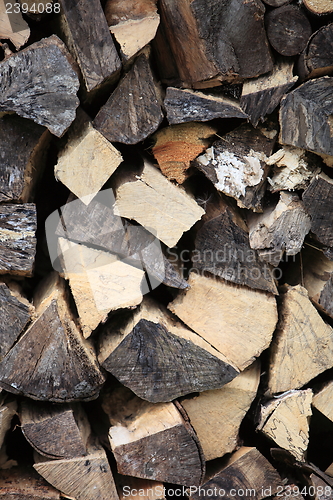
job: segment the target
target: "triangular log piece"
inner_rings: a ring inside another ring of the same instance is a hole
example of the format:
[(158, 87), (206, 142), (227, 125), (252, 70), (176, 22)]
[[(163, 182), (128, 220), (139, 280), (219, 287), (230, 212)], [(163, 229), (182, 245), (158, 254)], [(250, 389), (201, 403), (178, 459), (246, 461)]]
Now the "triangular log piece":
[(51, 459), (58, 459), (79, 457), (87, 454), (87, 441), (91, 432), (88, 420), (82, 408), (79, 403), (75, 403), (68, 405), (55, 405), (50, 403), (38, 402), (26, 399), (21, 402), (20, 407), (19, 415), (22, 431), (26, 439), (38, 453)]
[(249, 366), (260, 353), (269, 346), (277, 321), (277, 309), (275, 296), (267, 293), (232, 284), (215, 277), (213, 278), (202, 276), (192, 272), (189, 279), (190, 289), (185, 292), (180, 292), (179, 296), (167, 307), (191, 328), (225, 356), (229, 362), (241, 370)]
[(270, 178), (268, 178), (270, 191), (274, 192), (284, 190), (288, 190), (292, 191), (297, 190), (306, 189), (314, 176), (320, 173), (320, 158), (315, 154), (306, 151), (306, 150), (289, 146), (284, 146), (275, 153), (269, 157), (266, 163), (271, 166), (273, 166), (273, 171)]
[(333, 25), (332, 23), (322, 27), (312, 35), (309, 39), (306, 47), (300, 56), (297, 63), (297, 71), (302, 79), (306, 79), (320, 77), (326, 75), (332, 74), (333, 70), (333, 58), (332, 54), (333, 42)]
[(241, 109), (239, 102), (235, 99), (230, 98), (223, 96), (211, 95), (198, 91), (168, 87), (166, 91), (166, 96), (164, 101), (164, 105), (167, 113), (167, 117), (169, 124), (177, 124), (195, 121), (202, 122), (212, 120), (216, 118), (241, 118), (245, 119), (249, 116)]
[(96, 398), (104, 381), (104, 377), (101, 373), (93, 350), (88, 342), (83, 340), (68, 305), (64, 280), (59, 279), (57, 273), (53, 273), (40, 284), (35, 297), (36, 312), (38, 317), (0, 363), (0, 387), (10, 392), (27, 396), (34, 399), (60, 403), (81, 400), (90, 400)]
[(246, 124), (239, 127), (225, 135), (217, 141), (202, 155), (195, 160), (194, 165), (209, 178), (218, 191), (236, 199), (238, 206), (260, 212), (262, 211), (262, 199), (266, 190), (267, 178), (269, 169), (265, 162), (272, 153), (277, 132), (273, 131), (267, 132), (263, 129), (255, 129), (250, 125)]
[(333, 155), (333, 140), (331, 126), (331, 117), (333, 113), (333, 104), (330, 99), (333, 88), (333, 78), (324, 76), (320, 78), (311, 80), (303, 84), (282, 98), (279, 113), (279, 120), (281, 129), (279, 143), (295, 146), (321, 154)]
[(245, 81), (242, 88), (242, 93), (240, 101), (240, 106), (249, 117), (251, 123), (255, 128), (260, 121), (264, 122), (266, 116), (272, 113), (279, 104), (282, 97), (285, 94), (294, 86), (299, 77), (293, 75), (293, 63), (288, 60), (282, 59), (274, 65), (272, 72), (254, 79), (250, 79)]
[(219, 471), (210, 478), (199, 488), (188, 488), (188, 495), (191, 500), (202, 500), (209, 496), (213, 500), (218, 500), (224, 498), (239, 500), (243, 500), (249, 496), (253, 496), (257, 500), (274, 495), (282, 484), (279, 474), (270, 463), (256, 448), (248, 447), (242, 447), (229, 458), (227, 464), (223, 464)]
[(208, 147), (210, 143), (209, 138), (215, 135), (217, 129), (208, 125), (195, 122), (189, 122), (187, 123), (170, 126), (160, 130), (154, 135), (155, 143), (152, 151), (163, 174), (170, 180), (176, 180), (180, 185), (184, 182), (188, 176), (187, 170), (190, 166), (190, 162), (193, 160)]
[(115, 1), (111, 0), (107, 0), (104, 10), (106, 19), (110, 30), (119, 44), (122, 57), (125, 61), (129, 59), (150, 42), (154, 38), (159, 25), (160, 19), (156, 6), (157, 0), (133, 0), (127, 1), (121, 0)]
[(269, 376), (268, 387), (271, 394), (300, 388), (314, 377), (333, 366), (333, 329), (325, 323), (309, 299), (306, 289), (299, 285), (292, 287), (287, 286), (281, 297), (280, 318), (271, 348), (271, 356), (269, 368)]
[[(65, 46), (57, 36), (53, 35), (48, 38), (43, 39), (14, 54), (0, 63), (1, 82), (0, 87), (0, 112), (15, 112), (22, 117), (31, 119), (35, 122), (48, 128), (50, 132), (58, 137), (63, 135), (75, 118), (75, 112), (79, 102), (76, 94), (79, 88), (79, 82), (77, 74), (73, 69), (69, 59), (69, 54)], [(44, 73), (47, 67), (47, 79)]]
[(305, 207), (311, 218), (311, 231), (321, 243), (330, 247), (333, 247), (333, 229), (331, 212), (330, 208), (333, 202), (333, 179), (322, 173), (314, 177), (309, 186), (304, 192), (302, 197)]
[(329, 419), (333, 422), (333, 382), (330, 381), (314, 395), (312, 403), (313, 406)]
[(128, 144), (135, 144), (143, 140), (156, 131), (163, 118), (160, 102), (159, 91), (156, 86), (146, 53), (142, 53), (136, 59), (132, 67), (119, 83), (116, 89), (102, 108), (97, 115), (93, 123), (94, 127), (106, 137), (110, 142), (118, 142)]
[(6, 470), (1, 470), (0, 479), (0, 500), (6, 500), (10, 499), (15, 500), (60, 500), (60, 492), (48, 483), (31, 467), (20, 466), (18, 467), (12, 467)]
[(175, 484), (187, 485), (200, 485), (205, 469), (205, 464), (198, 440), (190, 424), (186, 421), (173, 403), (151, 403), (141, 400), (128, 389), (120, 386), (104, 398), (103, 408), (109, 417), (111, 426), (109, 430), (110, 444), (116, 460), (118, 472), (121, 474)]
[(33, 306), (16, 290), (12, 290), (4, 283), (0, 283), (0, 361), (2, 360), (16, 341), (23, 330), (30, 320), (34, 312)]
[(260, 363), (257, 361), (241, 373), (236, 378), (220, 389), (207, 391), (200, 393), (199, 395), (181, 400), (181, 405), (185, 410), (201, 444), (206, 460), (212, 460), (234, 451), (237, 447), (238, 441), (239, 428), (242, 421), (252, 402), (256, 395), (260, 379)]
[(121, 65), (113, 40), (110, 34), (101, 4), (98, 0), (81, 0), (75, 4), (75, 9), (69, 0), (60, 0), (61, 8), (61, 16), (60, 20), (62, 35), (73, 56), (76, 60), (80, 68), (85, 86), (89, 92), (97, 88), (106, 80), (114, 81), (119, 72)]
[(138, 496), (142, 500), (167, 500), (165, 495), (166, 489), (163, 483), (146, 479), (137, 478), (118, 474), (115, 474), (115, 479), (120, 500), (138, 500)]
[[(12, 396), (7, 396), (4, 392), (0, 390), (0, 450), (3, 445), (6, 433), (10, 429), (11, 425), (12, 419), (17, 413), (17, 404), (16, 400), (14, 400)], [(0, 488), (1, 491), (1, 485)]]
[(261, 406), (261, 411), (259, 424), (257, 430), (261, 431), (266, 436), (273, 440), (277, 445), (291, 453), (298, 461), (304, 462), (309, 441), (309, 419), (312, 414), (311, 407), (312, 398), (313, 394), (311, 389), (297, 391), (289, 391), (279, 397), (269, 401)]
[(171, 401), (182, 395), (221, 387), (238, 375), (238, 371), (222, 356), (198, 335), (188, 329), (172, 317), (168, 311), (146, 296), (140, 307), (127, 320), (115, 325), (111, 322), (101, 336), (98, 359), (102, 366), (111, 373), (124, 385), (129, 388), (139, 397), (154, 403)]
[(305, 236), (308, 234), (311, 228), (311, 220), (302, 202), (297, 195), (286, 191), (281, 191), (278, 203), (267, 207), (262, 214), (258, 214), (250, 213), (248, 217), (249, 235), (250, 244), (253, 249), (258, 250), (259, 256), (276, 267), (282, 258), (284, 253), (288, 256), (296, 255), (302, 248)]
[(0, 274), (10, 274), (24, 276), (32, 276), (36, 250), (36, 239), (35, 235), (37, 227), (37, 217), (35, 204), (30, 203), (24, 204), (4, 204), (0, 206)]
[(114, 480), (105, 451), (101, 446), (95, 442), (89, 444), (88, 450), (86, 456), (74, 458), (48, 461), (42, 456), (35, 454), (37, 461), (34, 465), (35, 470), (49, 483), (60, 491), (64, 495), (77, 500), (117, 500), (119, 499)]
[(30, 30), (29, 26), (22, 16), (21, 12), (14, 8), (15, 3), (8, 3), (4, 0), (0, 0), (0, 39), (10, 40), (13, 44), (17, 50), (27, 42), (29, 38), (30, 34)]
[(329, 14), (333, 13), (333, 7), (330, 2), (327, 2), (327, 0), (304, 0), (304, 5), (312, 14), (321, 15)]
[[(123, 170), (115, 181), (116, 195), (115, 214), (135, 220), (148, 230), (169, 247), (174, 247), (184, 232), (189, 230), (203, 215), (204, 211), (188, 193), (182, 188), (174, 185), (164, 177), (163, 173), (145, 159), (144, 164), (137, 175), (130, 174)], [(132, 199), (137, 200), (134, 204)]]
[(195, 245), (192, 255), (192, 265), (201, 272), (205, 271), (237, 284), (246, 285), (251, 288), (262, 290), (277, 294), (277, 290), (270, 265), (259, 260), (257, 252), (250, 247), (248, 228), (240, 214), (220, 197), (208, 200), (205, 207), (206, 213), (196, 226)]

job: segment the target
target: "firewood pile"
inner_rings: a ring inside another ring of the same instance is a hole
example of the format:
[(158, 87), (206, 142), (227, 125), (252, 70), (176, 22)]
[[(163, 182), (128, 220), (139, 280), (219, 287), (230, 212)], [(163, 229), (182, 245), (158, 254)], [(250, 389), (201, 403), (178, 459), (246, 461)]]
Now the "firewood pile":
[(0, 1), (0, 500), (37, 500), (54, 499), (100, 500), (236, 499), (288, 498), (324, 500), (333, 498), (333, 75), (333, 4), (331, 0), (229, 0), (57, 0)]

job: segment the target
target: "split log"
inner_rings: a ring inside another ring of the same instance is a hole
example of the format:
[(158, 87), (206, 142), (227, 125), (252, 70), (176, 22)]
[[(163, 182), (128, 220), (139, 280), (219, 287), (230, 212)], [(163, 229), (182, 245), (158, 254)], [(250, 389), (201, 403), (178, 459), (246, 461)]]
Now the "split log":
[(153, 403), (171, 401), (179, 397), (193, 392), (219, 388), (233, 379), (239, 372), (207, 342), (172, 317), (169, 312), (149, 298), (145, 297), (144, 301), (138, 309), (126, 319), (111, 322), (101, 334), (98, 359), (103, 368), (110, 372), (124, 385), (129, 388), (139, 397)]
[(247, 115), (241, 108), (238, 101), (227, 97), (207, 94), (202, 92), (185, 89), (180, 89), (168, 87), (166, 91), (166, 96), (164, 101), (164, 105), (166, 110), (168, 122), (171, 124), (176, 124), (195, 121), (208, 121), (217, 118), (239, 118), (248, 119)]
[(35, 234), (37, 227), (37, 217), (35, 204), (30, 203), (24, 204), (6, 204), (0, 205), (0, 274), (6, 274), (6, 273), (23, 276), (31, 276), (33, 271), (36, 248), (36, 241)]
[(60, 492), (58, 491), (45, 481), (40, 475), (36, 473), (32, 467), (22, 466), (18, 467), (13, 467), (7, 470), (1, 470), (0, 479), (0, 499), (3, 500), (11, 499), (16, 500), (60, 500)]
[(199, 500), (208, 496), (214, 500), (218, 500), (222, 496), (229, 499), (242, 500), (248, 496), (253, 496), (258, 500), (275, 494), (281, 486), (281, 480), (279, 474), (269, 462), (256, 448), (250, 447), (242, 447), (229, 458), (226, 464), (224, 463), (214, 475), (198, 488), (189, 487), (188, 492), (189, 500)]
[(294, 56), (299, 54), (303, 51), (307, 44), (308, 40), (312, 33), (310, 22), (300, 8), (294, 5), (283, 5), (267, 13), (265, 17), (265, 25), (268, 39), (273, 48), (280, 54), (284, 56)]
[(329, 247), (333, 247), (333, 234), (332, 219), (330, 211), (330, 207), (332, 202), (333, 192), (333, 180), (323, 173), (322, 173), (314, 177), (309, 186), (304, 192), (302, 197), (303, 199), (304, 205), (311, 218), (311, 231), (319, 242)]
[(181, 400), (181, 404), (189, 418), (190, 422), (196, 433), (200, 442), (206, 460), (212, 460), (234, 451), (238, 444), (238, 436), (240, 424), (249, 408), (257, 393), (260, 379), (260, 362), (256, 362), (229, 383), (220, 389), (201, 392), (199, 395)]
[(65, 496), (79, 500), (117, 500), (119, 499), (113, 477), (105, 451), (97, 442), (89, 442), (88, 452), (85, 456), (68, 459), (54, 460), (48, 461), (43, 457), (36, 455), (37, 461), (34, 465), (35, 470), (49, 483), (60, 491)]
[(273, 400), (271, 400), (261, 406), (260, 420), (257, 429), (272, 440), (279, 446), (291, 453), (299, 462), (304, 462), (309, 441), (309, 419), (312, 414), (311, 407), (313, 393), (310, 389), (299, 391), (290, 391)]
[(30, 34), (30, 30), (29, 26), (23, 18), (20, 11), (16, 12), (16, 7), (14, 10), (15, 2), (11, 2), (9, 3), (4, 0), (0, 0), (0, 39), (7, 39), (11, 41), (17, 50), (28, 41)]
[(65, 285), (63, 280), (59, 279), (57, 273), (52, 273), (40, 286), (36, 293), (34, 301), (36, 308), (37, 318), (0, 363), (0, 387), (15, 394), (21, 394), (34, 399), (60, 403), (81, 400), (90, 400), (96, 398), (104, 381), (93, 351), (88, 343), (84, 342), (68, 306)]
[(306, 151), (302, 149), (289, 146), (284, 146), (271, 156), (268, 159), (266, 163), (273, 166), (272, 177), (267, 179), (270, 185), (269, 188), (273, 193), (277, 191), (288, 190), (292, 191), (297, 190), (303, 190), (307, 188), (312, 178), (316, 175), (320, 173), (320, 160), (317, 155)]
[(103, 407), (109, 418), (111, 426), (109, 430), (110, 444), (117, 463), (117, 469), (120, 474), (187, 486), (200, 484), (205, 470), (205, 464), (197, 438), (191, 426), (182, 416), (173, 403), (151, 403), (141, 400), (126, 388), (120, 387), (104, 398)]
[[(155, 38), (153, 39), (151, 44), (155, 61), (162, 84), (163, 82), (167, 86), (171, 85), (174, 86), (180, 86), (182, 85), (175, 60), (166, 34), (166, 28), (161, 21), (156, 33)], [(160, 19), (162, 19), (164, 13), (160, 12)]]
[(324, 385), (313, 397), (312, 405), (330, 420), (333, 421), (333, 398), (332, 400), (333, 392), (333, 382), (331, 381)]
[[(183, 233), (191, 228), (194, 224), (204, 214), (204, 210), (182, 188), (175, 186), (165, 178), (159, 170), (144, 159), (144, 164), (135, 176), (123, 169), (115, 180), (116, 199), (115, 214), (124, 217), (135, 220), (148, 230), (155, 233), (158, 238), (169, 247), (173, 247), (181, 237)], [(135, 198), (136, 203), (132, 204)]]
[(251, 125), (243, 125), (230, 132), (217, 141), (202, 155), (195, 160), (194, 165), (208, 177), (219, 192), (231, 197), (235, 198), (239, 207), (251, 209), (255, 211), (262, 211), (262, 200), (265, 193), (268, 168), (265, 161), (272, 153), (277, 132), (275, 130), (270, 134), (263, 129), (256, 130)]
[(132, 67), (119, 83), (116, 89), (111, 95), (106, 103), (100, 110), (93, 123), (94, 127), (106, 137), (110, 141), (118, 142), (128, 144), (135, 144), (143, 140), (156, 131), (162, 121), (163, 117), (160, 102), (159, 91), (156, 86), (146, 53), (142, 53), (136, 59)]
[(61, 16), (60, 20), (62, 37), (69, 48), (73, 57), (79, 65), (84, 83), (89, 92), (98, 88), (105, 82), (113, 82), (119, 74), (121, 64), (107, 24), (101, 4), (98, 0), (81, 0), (75, 3), (71, 0), (59, 0), (61, 7)]
[(296, 255), (302, 248), (305, 237), (311, 229), (311, 220), (297, 194), (293, 194), (286, 191), (281, 191), (278, 203), (267, 207), (262, 214), (256, 214), (250, 213), (248, 218), (249, 234), (249, 239), (251, 248), (258, 250), (259, 256), (264, 260), (274, 265), (278, 265), (284, 253), (288, 256)]
[(272, 344), (269, 371), (268, 389), (271, 394), (300, 388), (316, 376), (332, 366), (333, 338), (333, 329), (325, 323), (309, 299), (306, 289), (298, 285), (293, 287), (287, 286), (281, 297), (280, 318)]
[[(189, 283), (191, 288), (185, 292), (181, 292), (178, 297), (167, 307), (187, 325), (200, 335), (225, 356), (229, 362), (241, 370), (249, 366), (260, 353), (269, 346), (277, 320), (277, 313), (275, 296), (229, 283), (214, 277), (214, 279), (198, 275), (193, 272), (190, 276)], [(257, 323), (260, 316), (261, 321)]]
[[(322, 473), (323, 478), (314, 473), (312, 473), (309, 478), (311, 483), (310, 489), (315, 492), (314, 496), (316, 500), (324, 500), (328, 499), (331, 500), (333, 496), (333, 491), (332, 478)], [(326, 479), (324, 481), (323, 477)]]
[[(0, 392), (0, 450), (3, 445), (7, 431), (10, 429), (11, 425), (12, 419), (17, 413), (17, 401), (7, 397)], [(1, 498), (1, 492), (0, 495)], [(1, 491), (1, 486), (0, 489)]]
[(303, 2), (305, 7), (313, 14), (317, 15), (319, 16), (333, 13), (333, 8), (331, 3), (327, 0), (304, 0)]
[(322, 27), (311, 36), (297, 63), (297, 71), (302, 79), (310, 79), (332, 74), (333, 70), (333, 58), (332, 54), (333, 44), (333, 24), (329, 24)]
[(176, 180), (177, 183), (182, 184), (186, 179), (188, 175), (187, 171), (190, 166), (190, 162), (193, 160), (208, 147), (210, 143), (208, 139), (216, 134), (217, 129), (208, 125), (195, 122), (189, 122), (187, 123), (170, 126), (158, 131), (154, 136), (155, 142), (152, 151), (163, 174), (170, 180)]
[(130, 2), (122, 0), (107, 0), (104, 11), (107, 22), (110, 30), (119, 44), (122, 57), (125, 61), (129, 59), (150, 42), (155, 36), (161, 18), (157, 12), (156, 3), (157, 0), (143, 0), (137, 1), (131, 0)]
[(82, 408), (79, 404), (61, 405), (55, 405), (50, 403), (36, 402), (29, 400), (24, 400), (20, 406), (19, 418), (20, 418), (22, 432), (29, 444), (40, 454), (52, 459), (68, 459), (85, 455), (87, 454), (87, 444), (88, 438), (91, 432), (87, 418)]
[(280, 6), (285, 5), (291, 2), (291, 0), (264, 0), (264, 2), (265, 4), (275, 8), (278, 7), (282, 7)]
[(116, 474), (115, 479), (120, 500), (166, 500), (165, 493), (166, 489), (163, 483), (146, 479), (137, 478)]
[(195, 227), (196, 231), (194, 246), (191, 257), (192, 265), (201, 272), (207, 272), (231, 282), (252, 288), (267, 291), (277, 295), (277, 291), (271, 267), (259, 259), (257, 252), (250, 247), (248, 228), (239, 213), (220, 198), (209, 200), (206, 204), (206, 213)]
[[(0, 63), (0, 96), (0, 112), (15, 112), (22, 117), (31, 119), (37, 123), (47, 127), (51, 133), (59, 137), (63, 135), (75, 118), (75, 111), (79, 103), (76, 96), (79, 86), (78, 76), (72, 67), (70, 57), (65, 46), (57, 36), (53, 35), (33, 44), (6, 59)], [(47, 68), (47, 79), (45, 75), (45, 68)]]
[(267, 115), (271, 114), (279, 104), (283, 95), (287, 93), (295, 84), (298, 80), (298, 76), (293, 76), (293, 63), (288, 60), (282, 59), (274, 65), (272, 72), (257, 78), (247, 80), (243, 83), (240, 105), (243, 110), (249, 117), (251, 123), (255, 128), (260, 121), (264, 122)]
[(32, 201), (35, 190), (36, 184), (44, 169), (49, 142), (51, 135), (45, 128), (27, 119), (14, 115), (7, 115), (0, 119), (0, 141), (2, 145), (2, 152), (0, 162), (0, 202), (12, 201), (24, 203)]
[(331, 128), (331, 116), (333, 113), (333, 104), (330, 99), (333, 87), (333, 78), (326, 77), (311, 80), (303, 84), (285, 96), (281, 101), (280, 112), (279, 117), (281, 130), (279, 143), (298, 147), (321, 154), (333, 155), (333, 141)]

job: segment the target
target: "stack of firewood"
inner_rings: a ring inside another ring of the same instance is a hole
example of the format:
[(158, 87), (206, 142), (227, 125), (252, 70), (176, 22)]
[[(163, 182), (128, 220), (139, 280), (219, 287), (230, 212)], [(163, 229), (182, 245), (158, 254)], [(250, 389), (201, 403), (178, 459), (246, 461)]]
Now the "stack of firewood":
[(0, 0), (0, 499), (151, 500), (179, 497), (247, 500), (289, 496), (322, 500), (333, 498), (333, 169), (333, 1), (329, 0), (232, 0), (228, 2), (208, 0)]

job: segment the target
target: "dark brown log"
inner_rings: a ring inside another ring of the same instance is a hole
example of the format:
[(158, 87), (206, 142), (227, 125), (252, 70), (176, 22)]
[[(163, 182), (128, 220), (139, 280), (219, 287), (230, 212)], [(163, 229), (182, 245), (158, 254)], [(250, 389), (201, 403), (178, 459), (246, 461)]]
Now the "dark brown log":
[(137, 478), (116, 474), (115, 479), (120, 500), (138, 500), (138, 495), (140, 495), (141, 500), (166, 500), (165, 493), (166, 489), (163, 483), (146, 479)]
[(278, 7), (282, 7), (280, 6), (288, 4), (292, 1), (290, 0), (263, 0), (265, 4), (275, 8)]
[(157, 129), (163, 119), (158, 92), (152, 74), (147, 55), (143, 52), (135, 61), (134, 65), (120, 82), (117, 88), (111, 95), (107, 102), (101, 109), (97, 115), (93, 123), (95, 128), (103, 134), (108, 140), (128, 144), (135, 144), (145, 139)]
[(333, 24), (330, 24), (321, 28), (312, 35), (309, 40), (306, 47), (300, 56), (297, 65), (297, 72), (302, 79), (307, 79), (319, 77), (332, 74), (333, 70)]
[[(76, 94), (79, 87), (79, 82), (77, 74), (72, 68), (66, 47), (57, 36), (53, 35), (29, 46), (25, 49), (13, 55), (0, 63), (0, 112), (14, 112), (23, 117), (31, 119), (37, 123), (47, 127), (52, 133), (58, 137), (62, 136), (75, 118), (75, 111), (79, 103)], [(45, 68), (47, 68), (47, 79), (45, 75)]]
[[(165, 25), (161, 21), (157, 30), (156, 35), (151, 44), (153, 51), (154, 58), (158, 69), (158, 72), (162, 82), (169, 86), (182, 86), (177, 66), (165, 31)], [(163, 17), (162, 11), (160, 14), (161, 18)]]
[(18, 467), (13, 467), (7, 470), (0, 470), (0, 499), (3, 500), (60, 500), (60, 492), (44, 480), (40, 475), (36, 473), (34, 469), (27, 466), (22, 466)]
[(270, 11), (265, 17), (265, 23), (268, 39), (273, 48), (280, 54), (284, 56), (294, 56), (300, 54), (305, 48), (312, 31), (310, 23), (306, 16), (297, 6), (291, 5), (285, 5)]
[(6, 395), (3, 391), (0, 391), (0, 448), (3, 449), (2, 447), (5, 439), (6, 433), (10, 430), (11, 424), (13, 418), (17, 413), (17, 403), (15, 399), (11, 396)]
[(10, 274), (28, 276), (32, 275), (36, 250), (36, 242), (35, 233), (37, 228), (36, 209), (35, 205), (31, 203), (21, 204), (16, 204), (0, 205), (0, 274)]

